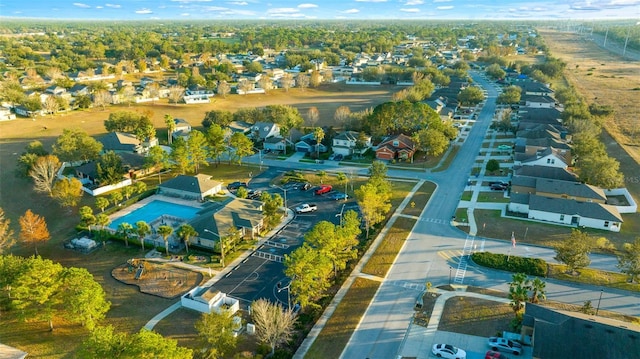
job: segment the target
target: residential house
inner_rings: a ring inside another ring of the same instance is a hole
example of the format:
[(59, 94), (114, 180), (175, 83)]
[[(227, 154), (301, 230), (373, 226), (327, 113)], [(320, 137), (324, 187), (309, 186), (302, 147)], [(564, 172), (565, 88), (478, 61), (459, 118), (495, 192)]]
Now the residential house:
[(71, 80), (75, 82), (94, 81), (98, 81), (111, 79), (115, 79), (115, 74), (103, 73), (101, 68), (94, 70), (80, 71), (72, 73), (68, 76)]
[(335, 136), (332, 140), (332, 150), (334, 154), (340, 154), (344, 156), (348, 156), (355, 153), (360, 155), (366, 152), (372, 145), (371, 140), (371, 136), (365, 135), (363, 137), (361, 143), (359, 143), (360, 133), (353, 131), (345, 131)]
[(12, 120), (16, 119), (16, 115), (12, 113), (10, 109), (5, 107), (0, 107), (0, 121), (3, 121)]
[(258, 141), (262, 141), (267, 138), (280, 135), (280, 129), (279, 125), (274, 123), (268, 122), (256, 122), (251, 128), (251, 137)]
[(263, 149), (265, 150), (276, 151), (280, 152), (285, 150), (286, 146), (291, 145), (291, 143), (289, 140), (279, 136), (273, 136), (268, 138), (263, 141)]
[(82, 96), (88, 96), (90, 93), (90, 89), (88, 85), (82, 84), (76, 84), (70, 88), (69, 91), (70, 94), (75, 97)]
[(551, 179), (564, 181), (579, 182), (577, 175), (563, 168), (552, 167), (544, 166), (528, 166), (514, 167), (515, 172), (514, 177), (534, 177)]
[(415, 153), (416, 149), (415, 143), (413, 141), (408, 135), (400, 134), (386, 139), (380, 143), (375, 151), (376, 153), (376, 158), (382, 160), (407, 160), (412, 158)]
[(195, 199), (201, 201), (205, 200), (205, 197), (214, 195), (222, 191), (222, 183), (218, 181), (213, 180), (211, 176), (203, 174), (198, 174), (194, 176), (184, 175), (180, 175), (159, 185), (158, 188), (158, 193), (163, 195), (179, 197), (187, 199)]
[(67, 91), (64, 87), (54, 85), (49, 87), (45, 90), (45, 93), (50, 95), (57, 96), (61, 96), (68, 92)]
[(242, 121), (232, 121), (228, 126), (232, 133), (236, 133), (237, 132), (242, 133), (246, 135), (250, 135), (252, 130), (252, 125), (246, 122)]
[(534, 194), (551, 198), (564, 198), (571, 199), (583, 202), (593, 202), (607, 204), (607, 197), (604, 190), (595, 186), (579, 182), (567, 181), (533, 177), (521, 176), (516, 176), (512, 177), (511, 189), (511, 193), (523, 193)]
[(147, 153), (150, 148), (158, 145), (158, 138), (153, 138), (148, 141), (141, 142), (134, 134), (119, 132), (111, 132), (99, 138), (99, 140), (103, 145), (103, 151), (113, 151), (117, 153), (121, 152), (138, 153), (140, 154)]
[(571, 358), (598, 359), (604, 357), (614, 359), (630, 358), (637, 355), (632, 353), (640, 353), (640, 326), (608, 318), (580, 313), (548, 308), (537, 304), (527, 302), (521, 332), (523, 336), (531, 336), (533, 358), (547, 359), (556, 358)]
[(153, 83), (156, 81), (152, 78), (148, 77), (145, 76), (140, 79), (140, 85), (141, 87), (145, 87), (149, 84)]
[(323, 144), (318, 142), (315, 137), (314, 133), (310, 133), (301, 137), (295, 144), (295, 150), (298, 152), (315, 153), (317, 152), (324, 153), (328, 151), (327, 147)]
[(20, 116), (33, 118), (37, 115), (41, 115), (42, 114), (42, 110), (32, 111), (21, 105), (14, 107), (14, 110), (15, 114)]
[(552, 97), (547, 96), (529, 95), (521, 95), (521, 101), (524, 102), (526, 107), (537, 108), (554, 108), (556, 105), (556, 100)]
[(172, 138), (177, 139), (175, 138), (181, 137), (186, 140), (188, 136), (192, 129), (191, 125), (186, 121), (186, 120), (178, 118), (174, 119), (175, 128), (172, 134)]
[(524, 95), (528, 95), (545, 96), (552, 97), (555, 92), (546, 85), (537, 81), (526, 80), (524, 81), (520, 81), (514, 84), (522, 89), (521, 93)]
[[(145, 157), (136, 153), (120, 152), (116, 154), (121, 158), (123, 167), (127, 173), (123, 176), (123, 180), (126, 177), (133, 179), (153, 173), (156, 169), (154, 168), (147, 168), (144, 166), (145, 162)], [(75, 167), (75, 175), (86, 188), (95, 189), (101, 185), (98, 178), (97, 165), (97, 161), (91, 161)]]
[(519, 152), (517, 147), (514, 156), (514, 166), (546, 166), (551, 167), (566, 168), (572, 163), (570, 150), (556, 149), (552, 147), (548, 147), (543, 149), (539, 149), (536, 147), (531, 147), (527, 146), (524, 152)]

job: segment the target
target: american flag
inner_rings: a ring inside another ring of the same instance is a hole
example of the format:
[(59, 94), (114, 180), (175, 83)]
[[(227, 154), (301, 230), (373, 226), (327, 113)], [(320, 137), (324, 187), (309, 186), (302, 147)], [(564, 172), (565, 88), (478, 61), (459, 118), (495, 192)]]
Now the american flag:
[(514, 232), (512, 232), (511, 241), (513, 247), (516, 247), (516, 241), (515, 237)]

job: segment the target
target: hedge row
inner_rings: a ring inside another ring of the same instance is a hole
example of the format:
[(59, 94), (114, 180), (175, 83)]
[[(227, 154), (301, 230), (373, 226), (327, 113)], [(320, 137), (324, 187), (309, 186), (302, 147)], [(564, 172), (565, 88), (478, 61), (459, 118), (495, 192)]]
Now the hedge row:
[(514, 256), (513, 255), (509, 256), (503, 254), (499, 254), (486, 252), (478, 252), (472, 254), (471, 259), (477, 264), (486, 267), (508, 271), (516, 273), (524, 273), (528, 275), (545, 277), (547, 273), (547, 262), (538, 258), (529, 258)]

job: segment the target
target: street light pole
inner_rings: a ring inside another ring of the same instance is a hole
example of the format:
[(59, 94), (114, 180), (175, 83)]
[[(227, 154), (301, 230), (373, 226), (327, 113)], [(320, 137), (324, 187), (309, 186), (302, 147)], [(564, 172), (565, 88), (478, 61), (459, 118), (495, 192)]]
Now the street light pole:
[(282, 287), (281, 283), (279, 281), (277, 284), (278, 290), (277, 290), (279, 294), (282, 290), (287, 290), (287, 295), (288, 303), (287, 301), (288, 307), (286, 308), (290, 309), (291, 307), (290, 287), (291, 285), (292, 279), (287, 286)]
[(449, 272), (449, 285), (451, 285), (451, 278), (452, 272), (452, 268), (450, 265)]
[(207, 229), (204, 229), (204, 231), (209, 233), (212, 234), (217, 237), (220, 245), (221, 257), (221, 264), (223, 268), (225, 265), (225, 250), (223, 241), (221, 236), (218, 235), (218, 234)]
[(598, 301), (598, 303), (595, 315), (597, 316), (599, 311), (601, 300), (603, 293), (603, 291), (605, 290), (601, 289)]

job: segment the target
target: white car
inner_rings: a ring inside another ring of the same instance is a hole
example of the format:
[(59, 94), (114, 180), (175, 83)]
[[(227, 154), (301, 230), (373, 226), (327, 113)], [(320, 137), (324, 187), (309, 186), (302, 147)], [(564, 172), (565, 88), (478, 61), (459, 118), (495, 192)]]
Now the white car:
[(448, 344), (434, 344), (432, 348), (432, 352), (436, 357), (450, 359), (466, 359), (466, 352), (463, 350)]
[(488, 340), (488, 344), (493, 351), (500, 351), (512, 353), (515, 355), (520, 355), (522, 351), (522, 345), (519, 343), (505, 338), (495, 337), (490, 337)]

